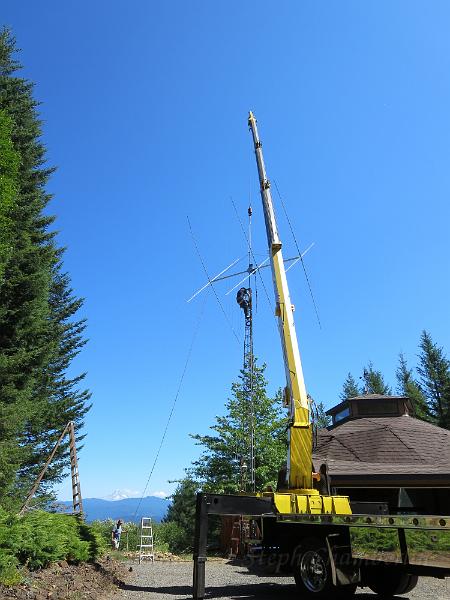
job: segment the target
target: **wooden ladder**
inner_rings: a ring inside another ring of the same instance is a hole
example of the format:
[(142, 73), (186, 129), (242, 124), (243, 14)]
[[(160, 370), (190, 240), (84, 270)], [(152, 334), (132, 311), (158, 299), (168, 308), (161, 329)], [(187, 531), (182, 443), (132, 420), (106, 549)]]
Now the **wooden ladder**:
[(71, 420), (69, 423), (69, 439), (70, 457), (71, 467), (72, 489), (73, 508), (73, 512), (83, 514), (82, 499), (77, 457), (74, 424)]
[(56, 443), (45, 464), (34, 483), (22, 507), (19, 512), (19, 515), (23, 515), (27, 509), (30, 502), (38, 488), (49, 466), (55, 455), (57, 450), (65, 436), (69, 434), (69, 443), (72, 483), (73, 512), (83, 517), (83, 512), (81, 490), (77, 456), (74, 424), (71, 420), (65, 427)]

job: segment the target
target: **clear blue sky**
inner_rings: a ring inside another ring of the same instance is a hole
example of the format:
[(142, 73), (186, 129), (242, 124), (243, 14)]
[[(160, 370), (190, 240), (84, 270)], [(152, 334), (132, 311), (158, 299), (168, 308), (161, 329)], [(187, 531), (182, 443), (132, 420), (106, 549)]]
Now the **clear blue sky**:
[[(246, 251), (245, 241), (231, 203), (231, 196), (245, 219), (249, 198), (254, 206), (254, 249), (259, 256), (266, 252), (254, 157), (246, 120), (250, 108), (257, 116), (270, 178), (278, 183), (301, 247), (316, 243), (305, 259), (323, 324), (319, 330), (301, 267), (289, 272), (307, 388), (316, 400), (334, 405), (348, 370), (357, 376), (370, 359), (393, 386), (399, 350), (415, 365), (419, 334), (424, 327), (449, 351), (450, 46), (448, 2), (381, 1), (305, 2), (94, 1), (29, 3), (2, 2), (2, 22), (11, 26), (17, 38), (26, 77), (36, 82), (35, 95), (40, 102), (49, 162), (59, 167), (49, 185), (61, 244), (68, 247), (64, 261), (78, 295), (85, 296), (89, 343), (74, 367), (86, 371), (94, 405), (86, 420), (87, 439), (79, 461), (84, 496), (104, 496), (116, 488), (143, 490), (177, 388), (202, 303), (185, 301), (206, 279), (189, 234), (187, 214), (211, 276)], [(148, 491), (169, 491), (199, 451), (187, 434), (206, 433), (223, 406), (242, 361), (242, 351), (213, 296), (209, 294), (192, 356), (167, 438)], [(285, 382), (275, 322), (260, 282), (255, 327), (255, 352), (267, 366), (271, 392)], [(226, 285), (216, 287), (233, 327), (242, 335), (242, 315)], [(279, 227), (286, 255), (295, 254), (295, 245), (275, 194)], [(60, 489), (62, 499), (70, 496), (68, 480)], [(270, 292), (270, 273), (264, 275)]]

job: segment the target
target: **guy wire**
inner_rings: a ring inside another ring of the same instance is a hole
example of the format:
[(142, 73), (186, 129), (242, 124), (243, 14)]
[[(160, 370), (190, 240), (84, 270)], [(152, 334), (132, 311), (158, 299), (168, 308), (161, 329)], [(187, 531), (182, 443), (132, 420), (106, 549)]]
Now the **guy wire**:
[(157, 462), (166, 436), (170, 422), (174, 413), (175, 408), (181, 389), (193, 349), (195, 340), (199, 331), (202, 317), (203, 317), (207, 296), (205, 296), (193, 334), (182, 373), (179, 382), (178, 386), (171, 408), (155, 458), (143, 492), (136, 509), (133, 518), (134, 519), (138, 513), (141, 504), (147, 490)]
[(220, 307), (231, 330), (239, 345), (242, 343), (234, 328), (219, 298), (210, 278), (204, 262), (201, 255), (190, 223), (189, 216), (187, 216), (187, 219), (192, 239), (198, 256), (211, 288)]
[(320, 329), (322, 329), (318, 310), (310, 282), (309, 278), (303, 258), (290, 220), (282, 197), (279, 190), (276, 180), (274, 180), (275, 187), (283, 208), (284, 213), (289, 225), (297, 250), (303, 269), (312, 301), (319, 326)]

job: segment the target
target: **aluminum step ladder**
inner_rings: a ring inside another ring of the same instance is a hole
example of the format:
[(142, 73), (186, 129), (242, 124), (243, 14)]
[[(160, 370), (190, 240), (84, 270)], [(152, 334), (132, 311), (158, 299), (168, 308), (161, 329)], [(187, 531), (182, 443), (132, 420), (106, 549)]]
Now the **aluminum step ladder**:
[(154, 556), (153, 535), (152, 522), (151, 518), (142, 517), (141, 520), (140, 533), (139, 556), (139, 564), (141, 564), (142, 560), (147, 559), (154, 563)]

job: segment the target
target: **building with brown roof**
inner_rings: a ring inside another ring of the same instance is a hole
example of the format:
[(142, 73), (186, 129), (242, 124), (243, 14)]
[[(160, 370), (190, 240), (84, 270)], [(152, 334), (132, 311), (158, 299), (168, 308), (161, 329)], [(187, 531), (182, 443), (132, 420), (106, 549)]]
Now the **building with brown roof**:
[(414, 418), (409, 398), (371, 394), (348, 399), (326, 412), (332, 417), (332, 424), (329, 428), (319, 430), (313, 454), (314, 467), (317, 472), (322, 464), (326, 464), (333, 493), (349, 495), (352, 501), (388, 502), (389, 512), (421, 512), (431, 514), (448, 514), (450, 510), (450, 431)]

